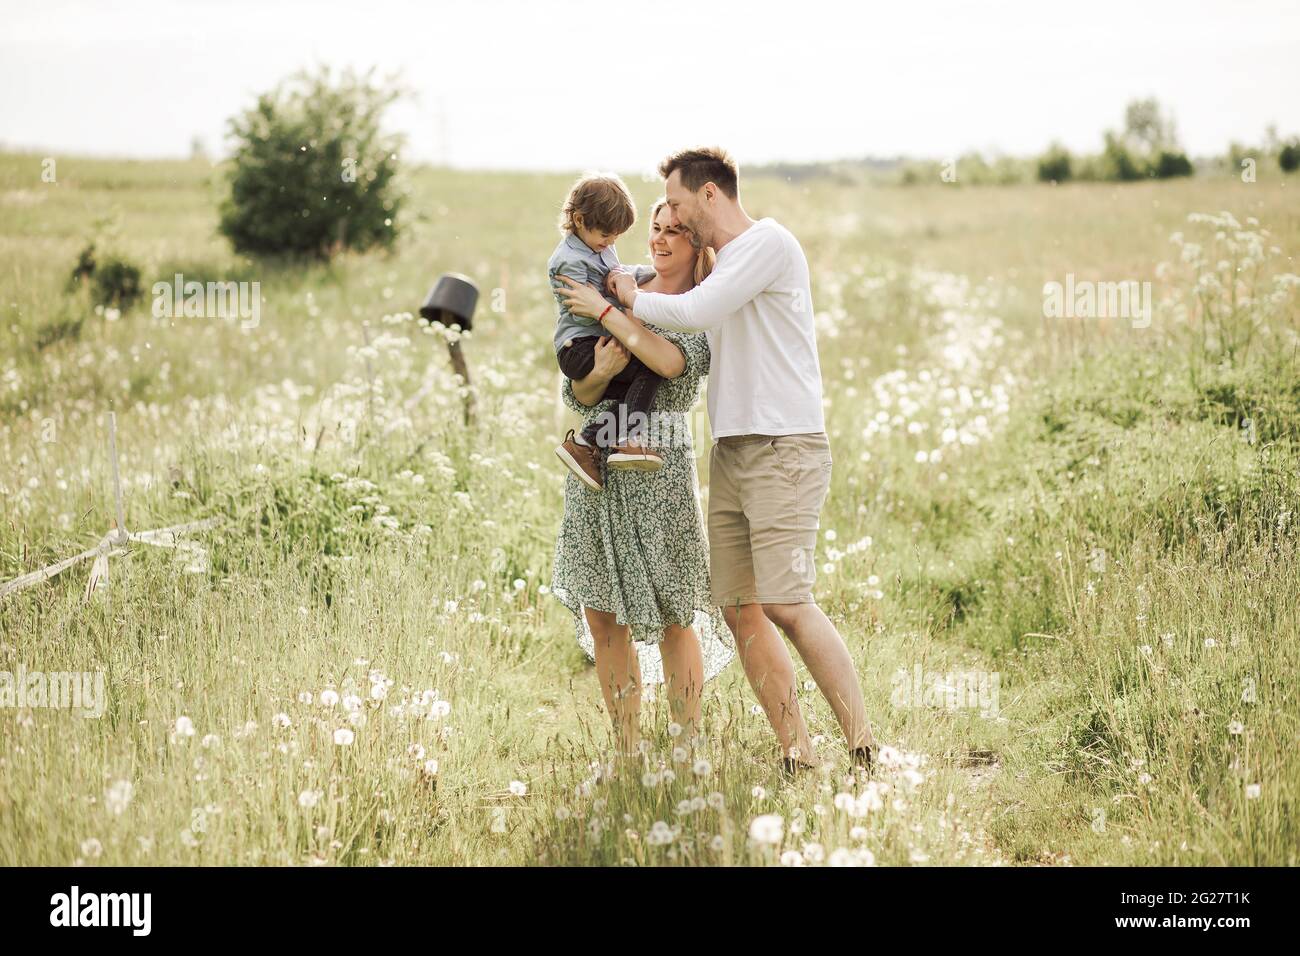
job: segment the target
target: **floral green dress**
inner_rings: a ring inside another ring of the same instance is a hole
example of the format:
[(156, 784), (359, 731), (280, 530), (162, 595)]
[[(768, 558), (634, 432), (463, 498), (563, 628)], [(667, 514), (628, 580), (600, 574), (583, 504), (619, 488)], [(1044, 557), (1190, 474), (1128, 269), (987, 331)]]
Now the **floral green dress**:
[[(688, 415), (696, 404), (711, 359), (705, 333), (684, 334), (655, 328), (656, 333), (680, 347), (687, 361), (682, 375), (661, 384), (654, 403), (648, 443), (663, 456), (663, 468), (653, 472), (606, 470), (604, 491), (593, 492), (571, 475), (566, 478), (564, 512), (556, 545), (552, 591), (575, 616), (576, 640), (593, 661), (595, 644), (583, 612), (583, 606), (615, 614), (619, 623), (629, 625), (639, 654), (643, 685), (664, 682), (659, 647), (665, 625), (694, 626), (701, 643), (706, 681), (722, 670), (734, 655), (734, 640), (710, 594), (707, 544)], [(615, 405), (610, 399), (589, 407), (579, 404), (567, 377), (562, 385), (565, 404), (583, 415), (583, 424)]]

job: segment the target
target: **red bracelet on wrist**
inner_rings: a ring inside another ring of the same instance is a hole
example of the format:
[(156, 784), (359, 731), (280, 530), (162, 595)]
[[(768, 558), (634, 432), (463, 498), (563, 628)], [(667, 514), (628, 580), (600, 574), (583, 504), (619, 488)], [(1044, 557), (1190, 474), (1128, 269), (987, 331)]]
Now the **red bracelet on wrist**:
[(611, 304), (606, 306), (606, 307), (598, 317), (596, 322), (603, 324), (603, 321), (607, 313), (615, 307)]

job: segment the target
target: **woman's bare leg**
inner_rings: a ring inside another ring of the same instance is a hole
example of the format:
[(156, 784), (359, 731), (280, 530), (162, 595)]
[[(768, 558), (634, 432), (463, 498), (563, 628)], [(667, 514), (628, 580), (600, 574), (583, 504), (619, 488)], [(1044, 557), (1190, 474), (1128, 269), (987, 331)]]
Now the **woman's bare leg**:
[(783, 756), (792, 756), (804, 763), (814, 763), (813, 747), (798, 704), (793, 661), (783, 639), (757, 603), (724, 608), (724, 616), (735, 637), (737, 650), (749, 682), (757, 696), (781, 745)]
[(689, 738), (699, 733), (701, 703), (704, 674), (702, 651), (698, 637), (693, 628), (670, 625), (664, 629), (660, 650), (672, 719), (683, 727)]
[(584, 607), (587, 622), (593, 635), (596, 669), (609, 714), (614, 728), (617, 746), (623, 754), (630, 754), (638, 748), (640, 741), (639, 715), (640, 711), (640, 664), (628, 626), (618, 624), (614, 614)]

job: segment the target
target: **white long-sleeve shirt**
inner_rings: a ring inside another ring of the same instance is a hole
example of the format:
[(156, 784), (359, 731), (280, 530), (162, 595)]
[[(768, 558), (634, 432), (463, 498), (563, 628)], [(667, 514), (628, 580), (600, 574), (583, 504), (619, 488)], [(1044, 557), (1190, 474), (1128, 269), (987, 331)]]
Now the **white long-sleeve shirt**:
[(674, 331), (706, 331), (712, 354), (707, 391), (707, 404), (714, 438), (745, 434), (786, 435), (824, 431), (821, 383), (808, 264), (797, 239), (774, 219), (763, 218), (721, 247), (712, 273), (694, 289), (678, 295), (637, 291), (631, 308), (634, 315), (647, 323)]

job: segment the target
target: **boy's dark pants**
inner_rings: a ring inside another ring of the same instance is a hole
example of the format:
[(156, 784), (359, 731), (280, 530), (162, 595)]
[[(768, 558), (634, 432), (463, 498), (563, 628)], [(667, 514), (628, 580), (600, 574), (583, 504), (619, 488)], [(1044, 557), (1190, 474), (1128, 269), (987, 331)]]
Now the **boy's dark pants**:
[[(611, 411), (615, 416), (615, 427), (609, 431), (617, 439), (620, 426), (624, 423), (636, 424), (635, 413), (639, 411), (645, 416), (638, 421), (648, 424), (651, 407), (662, 378), (651, 370), (636, 356), (632, 356), (626, 367), (612, 379), (602, 399), (618, 399), (618, 405)], [(594, 348), (602, 337), (593, 335), (573, 338), (556, 353), (561, 372), (572, 381), (584, 379), (594, 368)], [(607, 420), (606, 415), (598, 416), (583, 429), (582, 437), (589, 445), (598, 446), (597, 435)]]

